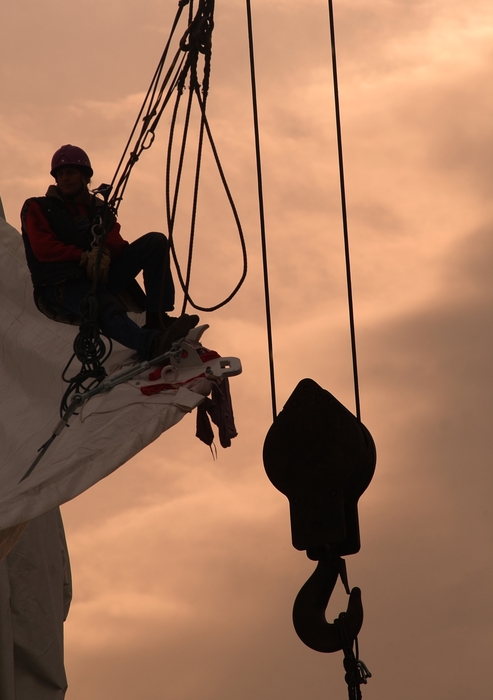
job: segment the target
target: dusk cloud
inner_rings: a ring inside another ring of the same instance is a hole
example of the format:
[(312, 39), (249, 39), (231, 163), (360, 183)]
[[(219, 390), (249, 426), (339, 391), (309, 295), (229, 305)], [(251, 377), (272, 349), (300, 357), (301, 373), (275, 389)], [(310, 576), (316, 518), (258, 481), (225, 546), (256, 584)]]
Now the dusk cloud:
[[(350, 584), (362, 587), (365, 613), (360, 652), (374, 676), (363, 689), (364, 700), (460, 699), (488, 695), (490, 684), (487, 671), (491, 641), (491, 390), (492, 216), (490, 191), (492, 130), (491, 55), (493, 16), (490, 2), (349, 0), (335, 4), (344, 146), (363, 416), (376, 441), (379, 458), (375, 478), (360, 502), (362, 551), (348, 560)], [(195, 437), (194, 417), (187, 418), (109, 478), (63, 508), (74, 573), (74, 603), (66, 627), (69, 700), (132, 700), (136, 697), (179, 700), (296, 700), (346, 696), (341, 655), (320, 655), (305, 648), (295, 635), (290, 618), (294, 596), (315, 567), (291, 546), (287, 501), (269, 483), (262, 466), (262, 443), (271, 423), (246, 28), (243, 3), (236, 1), (217, 4), (210, 109), (211, 123), (245, 230), (249, 254), (249, 275), (242, 291), (229, 307), (203, 319), (212, 325), (203, 340), (212, 349), (242, 358), (244, 375), (230, 380), (239, 437), (216, 461)], [(326, 2), (266, 0), (253, 4), (278, 398), (280, 409), (299, 380), (309, 375), (354, 410)], [(3, 43), (0, 191), (8, 219), (15, 226), (23, 199), (46, 191), (51, 153), (64, 142), (77, 143), (89, 151), (95, 166), (95, 185), (111, 177), (157, 60), (177, 5), (127, 0), (124, 6), (80, 0), (64, 8), (54, 0), (40, 4), (30, 1), (10, 7), (11, 25)], [(215, 301), (236, 282), (241, 259), (229, 213), (207, 154), (203, 176), (194, 285), (199, 300)], [(152, 149), (139, 161), (120, 212), (123, 234), (130, 239), (165, 226), (164, 187), (167, 117)], [(327, 613), (330, 621), (348, 604), (339, 589)], [(179, 250), (186, 250), (186, 224), (179, 229)]]

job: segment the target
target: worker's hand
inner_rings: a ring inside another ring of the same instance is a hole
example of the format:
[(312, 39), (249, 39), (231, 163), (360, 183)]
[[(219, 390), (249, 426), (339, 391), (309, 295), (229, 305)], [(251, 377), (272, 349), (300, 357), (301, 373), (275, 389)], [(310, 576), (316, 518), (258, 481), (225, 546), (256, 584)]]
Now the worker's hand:
[[(99, 283), (100, 281), (104, 286), (107, 282), (110, 264), (111, 262), (111, 256), (110, 251), (104, 247), (101, 250), (101, 255), (97, 274)], [(97, 246), (87, 253), (86, 272), (87, 276), (92, 280), (94, 279), (96, 272), (96, 262), (100, 247)]]

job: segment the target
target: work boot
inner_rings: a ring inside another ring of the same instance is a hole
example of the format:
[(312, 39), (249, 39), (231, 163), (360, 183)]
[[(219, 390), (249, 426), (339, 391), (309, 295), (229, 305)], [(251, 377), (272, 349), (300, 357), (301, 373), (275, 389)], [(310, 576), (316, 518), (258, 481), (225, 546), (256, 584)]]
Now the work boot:
[(165, 312), (161, 317), (161, 324), (165, 331), (172, 326), (176, 322), (181, 319), (185, 317), (189, 318), (191, 324), (190, 329), (196, 327), (200, 319), (198, 315), (194, 314), (184, 314), (180, 317), (171, 316)]
[(198, 315), (192, 315), (185, 314), (173, 320), (173, 323), (165, 330), (160, 332), (156, 337), (152, 343), (150, 355), (151, 360), (169, 351), (176, 341), (186, 337), (190, 330), (196, 326), (199, 320)]
[[(154, 312), (146, 311), (146, 321), (144, 327), (145, 329), (166, 330), (178, 320), (179, 317), (171, 316), (167, 313), (160, 314), (159, 312)], [(199, 321), (199, 317), (196, 315), (189, 315), (193, 322), (191, 328), (195, 327)]]

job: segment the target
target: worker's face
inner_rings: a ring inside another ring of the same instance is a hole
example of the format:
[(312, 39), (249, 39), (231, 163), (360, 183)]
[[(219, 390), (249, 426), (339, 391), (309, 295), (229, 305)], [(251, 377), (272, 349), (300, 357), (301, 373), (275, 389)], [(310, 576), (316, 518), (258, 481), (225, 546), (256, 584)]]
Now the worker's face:
[(88, 177), (78, 168), (70, 166), (58, 168), (55, 174), (57, 185), (63, 196), (68, 198), (75, 197), (87, 190), (87, 185), (89, 181)]

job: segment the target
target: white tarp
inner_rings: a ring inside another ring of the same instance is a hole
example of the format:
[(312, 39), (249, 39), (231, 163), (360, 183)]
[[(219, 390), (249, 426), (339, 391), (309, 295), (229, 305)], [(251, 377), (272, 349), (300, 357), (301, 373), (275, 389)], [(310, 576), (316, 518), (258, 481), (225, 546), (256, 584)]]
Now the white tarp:
[(63, 623), (68, 613), (71, 600), (71, 580), (69, 558), (59, 509), (55, 508), (30, 522), (26, 530), (12, 551), (0, 564), (0, 700), (63, 700), (67, 684), (63, 654)]
[[(61, 373), (72, 352), (72, 344), (79, 329), (46, 319), (34, 306), (30, 276), (25, 262), (22, 238), (16, 230), (0, 218), (0, 386), (2, 391), (0, 405), (0, 530), (32, 519), (73, 498), (126, 462), (203, 401), (203, 395), (182, 387), (177, 392), (143, 396), (134, 380), (116, 387), (107, 394), (88, 400), (79, 416), (70, 418), (70, 428), (64, 428), (27, 480), (19, 482), (60, 420), (59, 411), (60, 400), (67, 386), (61, 379)], [(130, 358), (131, 352), (117, 345), (106, 366), (110, 374)]]

